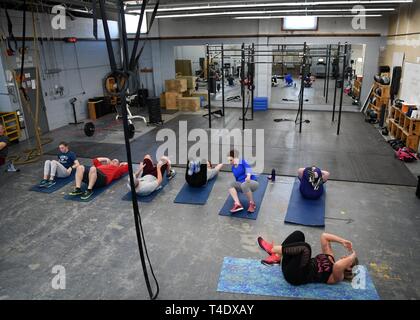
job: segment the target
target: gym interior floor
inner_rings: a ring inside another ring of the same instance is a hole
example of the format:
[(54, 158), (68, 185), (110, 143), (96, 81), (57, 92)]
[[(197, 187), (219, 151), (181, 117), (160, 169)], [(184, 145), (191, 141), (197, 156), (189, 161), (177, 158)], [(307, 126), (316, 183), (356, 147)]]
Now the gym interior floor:
[[(172, 180), (152, 203), (139, 204), (151, 260), (161, 287), (160, 299), (267, 299), (272, 297), (220, 293), (216, 291), (223, 258), (227, 256), (259, 259), (265, 257), (257, 245), (256, 238), (260, 235), (278, 242), (294, 230), (303, 230), (316, 253), (320, 251), (319, 236), (324, 231), (337, 234), (353, 241), (361, 262), (368, 267), (381, 299), (420, 299), (420, 281), (418, 277), (419, 253), (420, 202), (413, 186), (343, 181), (329, 180), (326, 204), (326, 228), (312, 228), (285, 224), (284, 219), (294, 179), (289, 176), (279, 176), (274, 184), (269, 183), (257, 221), (218, 216), (218, 212), (227, 197), (227, 185), (232, 178), (230, 173), (221, 173), (205, 206), (192, 206), (172, 203), (184, 182), (184, 168), (176, 168), (179, 174)], [(28, 188), (40, 180), (42, 173), (42, 161), (20, 167), (21, 173), (0, 174), (1, 213), (0, 218), (0, 299), (144, 299), (148, 297), (142, 273), (137, 247), (131, 203), (120, 200), (127, 191), (125, 178), (90, 203), (63, 201), (63, 194), (71, 189), (73, 185), (68, 185), (56, 193), (48, 194), (29, 192)], [(335, 136), (335, 124), (330, 123), (330, 112), (305, 112), (305, 118), (312, 121), (303, 125), (303, 134), (326, 138), (312, 145), (317, 151), (322, 143), (336, 143), (337, 152), (355, 153), (348, 137), (367, 126), (360, 114), (360, 121), (354, 121), (355, 113), (343, 113), (342, 135)], [(94, 142), (100, 145), (113, 144), (122, 146), (122, 131), (118, 129), (98, 131), (92, 138), (85, 137), (80, 128), (68, 126), (46, 134), (55, 140), (44, 146), (44, 150), (53, 149), (60, 140)], [(272, 110), (255, 114), (255, 119), (246, 125), (256, 127), (272, 132), (279, 130), (273, 118), (295, 118), (296, 111)], [(51, 289), (52, 269), (54, 265), (66, 266), (66, 290)], [(293, 122), (284, 123), (289, 132), (284, 139), (288, 150), (299, 149), (302, 141)], [(239, 127), (239, 110), (227, 109), (226, 117), (212, 121), (215, 127)], [(152, 128), (136, 121), (136, 139), (154, 136)], [(178, 114), (164, 115), (166, 121), (164, 127), (174, 127)], [(31, 144), (25, 142), (11, 147), (11, 154), (19, 153)], [(413, 178), (420, 173), (419, 164), (409, 164)], [(368, 141), (375, 141), (374, 131), (366, 130)], [(189, 122), (201, 124), (200, 113)], [(113, 117), (105, 117), (100, 124), (112, 123)], [(295, 159), (286, 158), (290, 166), (297, 166)], [(389, 162), (395, 161), (391, 148), (389, 148)], [(338, 257), (345, 253), (341, 248), (336, 247)], [(90, 159), (81, 159), (81, 163), (88, 163)], [(371, 152), (375, 153), (375, 145), (371, 145)], [(52, 158), (45, 154), (41, 160)], [(142, 150), (132, 150), (141, 155)]]

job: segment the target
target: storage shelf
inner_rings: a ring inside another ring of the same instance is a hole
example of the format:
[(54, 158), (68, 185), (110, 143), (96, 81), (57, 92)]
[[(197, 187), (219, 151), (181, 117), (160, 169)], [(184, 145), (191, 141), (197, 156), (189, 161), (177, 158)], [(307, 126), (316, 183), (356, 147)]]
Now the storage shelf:
[[(2, 124), (5, 130), (5, 134), (9, 139), (9, 141), (14, 141), (19, 139), (21, 134), (19, 123), (19, 120), (16, 112), (0, 112), (0, 124)], [(13, 124), (11, 126), (11, 123), (15, 123)]]
[(409, 117), (398, 108), (394, 106), (391, 106), (388, 117), (388, 130), (391, 136), (404, 142), (406, 146), (414, 150), (418, 150), (419, 145), (420, 141), (420, 119), (413, 119)]

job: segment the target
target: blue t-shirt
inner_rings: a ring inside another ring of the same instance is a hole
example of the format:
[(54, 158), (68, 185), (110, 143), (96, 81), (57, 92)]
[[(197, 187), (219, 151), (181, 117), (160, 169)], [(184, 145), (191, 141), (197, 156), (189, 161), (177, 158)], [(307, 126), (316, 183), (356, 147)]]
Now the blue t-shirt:
[(245, 182), (246, 176), (247, 174), (251, 174), (251, 180), (257, 180), (255, 175), (253, 174), (252, 173), (252, 169), (248, 163), (243, 159), (242, 158), (239, 162), (238, 166), (232, 165), (232, 172), (235, 177), (236, 181), (241, 183)]
[(75, 153), (71, 151), (70, 151), (66, 153), (59, 153), (57, 156), (59, 160), (60, 164), (61, 164), (67, 169), (74, 165), (74, 163), (77, 158)]
[[(314, 188), (310, 182), (309, 181), (309, 169), (311, 168), (305, 168), (302, 178), (298, 178), (300, 179), (300, 191), (303, 197), (309, 199), (314, 200), (319, 199), (322, 195), (324, 191), (323, 185), (319, 186), (318, 190), (314, 190)], [(319, 176), (322, 176), (322, 171), (318, 168), (315, 169), (315, 170)]]

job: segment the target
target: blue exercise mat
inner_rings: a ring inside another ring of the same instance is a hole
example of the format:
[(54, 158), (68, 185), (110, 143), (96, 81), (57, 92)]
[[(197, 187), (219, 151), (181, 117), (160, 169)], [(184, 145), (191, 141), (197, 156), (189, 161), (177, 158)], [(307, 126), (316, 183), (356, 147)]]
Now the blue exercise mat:
[(258, 178), (259, 186), (257, 190), (253, 193), (255, 204), (256, 202), (257, 207), (255, 212), (251, 214), (247, 212), (248, 204), (248, 200), (244, 193), (238, 192), (239, 199), (241, 203), (244, 207), (244, 210), (231, 214), (230, 210), (233, 206), (234, 202), (231, 196), (229, 194), (228, 198), (219, 213), (219, 215), (226, 216), (256, 220), (259, 212), (268, 182), (267, 176), (261, 174)]
[(320, 199), (314, 200), (307, 199), (303, 197), (299, 189), (300, 182), (297, 178), (294, 183), (285, 219), (285, 222), (289, 223), (298, 224), (302, 225), (309, 226), (321, 227), (325, 225), (325, 205), (326, 191), (326, 187), (324, 184), (324, 192)]
[(75, 172), (75, 170), (73, 170), (70, 176), (65, 178), (55, 178), (56, 184), (48, 188), (39, 187), (39, 184), (33, 186), (28, 190), (31, 191), (45, 193), (49, 194), (55, 192), (74, 180)]
[(186, 182), (179, 192), (174, 201), (176, 203), (188, 204), (203, 205), (206, 203), (209, 196), (215, 183), (217, 176), (212, 179), (208, 181), (206, 185), (201, 187), (191, 187)]
[[(160, 188), (154, 191), (150, 194), (146, 196), (141, 196), (137, 195), (137, 199), (139, 202), (148, 203), (153, 201), (155, 197), (159, 194), (168, 183), (169, 181), (165, 175), (163, 178), (163, 180)], [(132, 201), (131, 191), (130, 191), (122, 197), (122, 200), (127, 201)]]
[(314, 299), (331, 300), (379, 300), (380, 298), (376, 290), (373, 282), (365, 266), (359, 266), (359, 271), (353, 281), (356, 282), (356, 279), (363, 279), (353, 286), (351, 282), (345, 281), (333, 285), (313, 283), (297, 286), (290, 285), (284, 278), (280, 266), (263, 266), (259, 260), (225, 257), (223, 263), (218, 285), (217, 291), (222, 292), (237, 293), (277, 297), (284, 297)]

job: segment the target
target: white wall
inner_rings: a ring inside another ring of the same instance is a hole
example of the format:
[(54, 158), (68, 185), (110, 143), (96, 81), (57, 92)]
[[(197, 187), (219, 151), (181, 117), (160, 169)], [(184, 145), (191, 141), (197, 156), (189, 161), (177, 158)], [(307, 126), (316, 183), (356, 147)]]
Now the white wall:
[[(59, 39), (70, 36), (93, 39), (92, 30), (93, 23), (91, 19), (79, 18), (73, 21), (67, 18), (65, 30), (52, 30), (50, 23), (50, 16), (46, 14), (40, 14), (37, 20), (37, 37), (46, 37), (57, 41), (44, 41), (44, 51), (40, 45), (41, 65), (41, 84), (43, 91), (43, 97), (46, 109), (48, 122), (50, 130), (66, 125), (73, 120), (71, 105), (67, 102), (74, 96), (78, 99), (76, 106), (78, 118), (84, 120), (87, 116), (87, 99), (103, 95), (102, 80), (110, 70), (105, 41), (79, 41), (76, 45), (65, 43)], [(8, 11), (13, 23), (13, 32), (16, 37), (22, 37), (22, 12)], [(10, 68), (19, 69), (20, 65), (16, 62), (16, 56), (7, 58), (2, 56), (4, 66), (8, 65)], [(31, 12), (27, 12), (26, 31), (27, 38), (33, 36)], [(116, 21), (109, 21), (110, 32), (112, 37), (118, 37), (118, 26)], [(55, 85), (64, 86), (64, 92), (63, 96), (53, 96), (51, 92)], [(33, 41), (28, 39), (25, 44), (29, 49), (26, 57), (34, 58)], [(3, 30), (7, 30), (7, 21), (3, 9), (0, 13), (0, 22)], [(119, 59), (119, 43), (115, 40), (113, 44), (117, 62)], [(100, 20), (98, 26), (98, 38), (104, 39), (103, 27)], [(59, 68), (60, 72), (53, 75), (46, 75), (45, 70)], [(13, 111), (20, 109), (19, 104), (12, 102), (10, 107)], [(23, 45), (18, 40), (18, 46)]]

